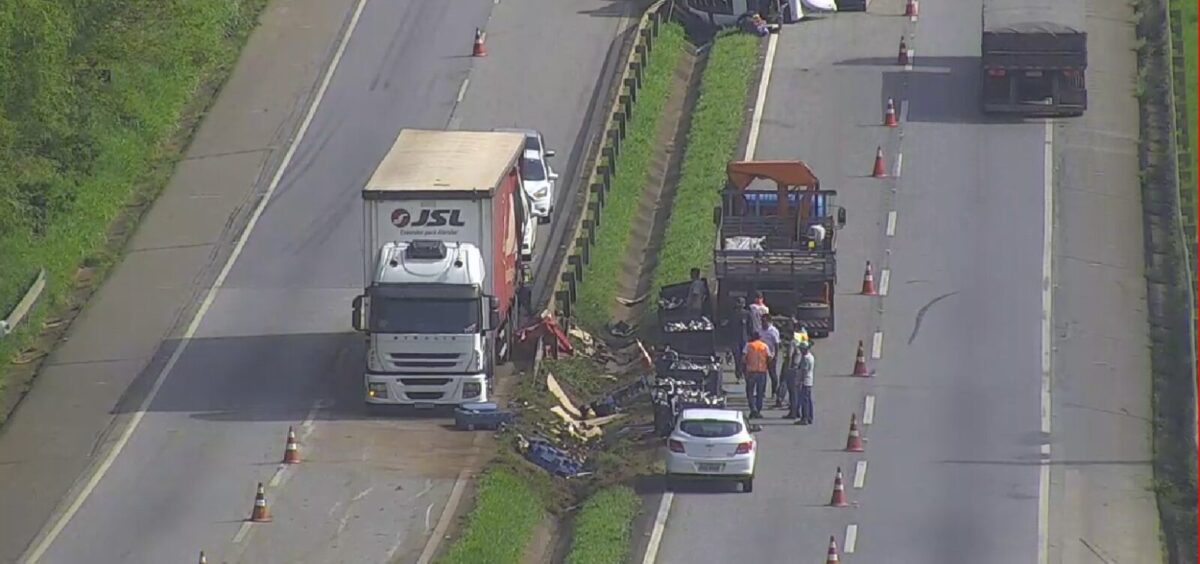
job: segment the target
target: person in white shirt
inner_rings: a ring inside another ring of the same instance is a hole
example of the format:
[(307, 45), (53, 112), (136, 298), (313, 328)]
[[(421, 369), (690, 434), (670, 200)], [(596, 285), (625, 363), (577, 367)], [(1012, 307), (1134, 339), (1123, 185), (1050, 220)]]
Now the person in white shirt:
[(770, 309), (765, 303), (764, 297), (761, 291), (756, 291), (753, 302), (750, 304), (749, 309), (752, 323), (751, 327), (758, 331), (762, 326), (762, 322), (764, 318), (770, 315)]
[(800, 419), (794, 423), (800, 425), (808, 425), (813, 423), (814, 412), (812, 398), (812, 387), (814, 382), (815, 358), (808, 343), (801, 343), (799, 347), (798, 361), (795, 363), (798, 371), (797, 378), (797, 393), (793, 395), (791, 405), (791, 413), (798, 413)]
[(768, 375), (770, 382), (772, 396), (776, 402), (774, 407), (778, 408), (782, 407), (782, 403), (780, 393), (778, 371), (778, 366), (780, 339), (780, 334), (778, 330), (774, 325), (769, 317), (764, 317), (762, 323), (762, 329), (760, 332), (763, 342), (767, 344), (769, 357), (768, 362)]

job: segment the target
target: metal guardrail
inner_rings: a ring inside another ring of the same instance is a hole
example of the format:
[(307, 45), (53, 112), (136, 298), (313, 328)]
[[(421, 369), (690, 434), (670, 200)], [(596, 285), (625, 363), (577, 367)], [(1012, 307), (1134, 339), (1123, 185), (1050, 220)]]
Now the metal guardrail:
[(22, 298), (4, 319), (0, 320), (0, 338), (4, 337), (16, 329), (37, 302), (46, 286), (46, 269), (40, 269), (36, 277)]
[(573, 309), (578, 297), (578, 285), (583, 281), (584, 267), (590, 263), (592, 247), (596, 244), (597, 231), (601, 224), (601, 216), (616, 173), (616, 162), (626, 136), (628, 123), (635, 110), (647, 67), (653, 63), (654, 48), (662, 26), (669, 18), (674, 5), (674, 0), (657, 0), (643, 13), (635, 31), (637, 35), (632, 48), (627, 54), (616, 95), (610, 102), (611, 111), (605, 123), (603, 139), (591, 157), (594, 167), (587, 179), (587, 190), (583, 195), (585, 210), (572, 230), (573, 235), (567, 255), (555, 279), (552, 296), (556, 316), (564, 323), (573, 316)]

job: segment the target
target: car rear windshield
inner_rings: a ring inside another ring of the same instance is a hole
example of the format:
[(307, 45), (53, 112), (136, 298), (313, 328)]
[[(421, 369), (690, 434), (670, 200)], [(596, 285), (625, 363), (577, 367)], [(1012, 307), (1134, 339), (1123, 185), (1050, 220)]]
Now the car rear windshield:
[(721, 438), (734, 436), (741, 432), (743, 426), (738, 422), (718, 420), (686, 420), (680, 423), (680, 430), (692, 436), (706, 438)]

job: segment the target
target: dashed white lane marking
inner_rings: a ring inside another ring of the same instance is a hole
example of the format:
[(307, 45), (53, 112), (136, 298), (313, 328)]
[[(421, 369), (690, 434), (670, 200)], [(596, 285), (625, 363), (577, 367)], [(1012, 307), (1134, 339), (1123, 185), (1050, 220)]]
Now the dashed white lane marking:
[(853, 481), (853, 488), (857, 489), (861, 489), (864, 487), (868, 464), (867, 460), (861, 460), (856, 462), (855, 473)]
[(879, 295), (884, 296), (888, 294), (890, 283), (890, 269), (883, 269), (881, 272), (880, 282)]
[(913, 71), (913, 64), (915, 60), (915, 49), (910, 48), (908, 51), (908, 60), (909, 62), (905, 65), (904, 70), (907, 71)]
[(428, 533), (430, 529), (430, 522), (431, 514), (434, 504), (430, 503), (427, 508), (425, 512), (424, 521), (424, 532)]
[(909, 111), (909, 103), (906, 99), (900, 101), (900, 114), (899, 118), (901, 123), (907, 123), (908, 119)]
[(244, 521), (233, 539), (233, 543), (237, 544), (241, 543), (249, 532), (251, 528), (252, 523), (249, 521)]
[(893, 177), (899, 178), (901, 176), (903, 159), (903, 154), (898, 152), (896, 159), (893, 173)]
[(461, 103), (464, 98), (470, 81), (470, 77), (466, 77), (463, 81), (460, 86), (456, 99), (456, 103)]
[(867, 395), (864, 401), (864, 411), (862, 421), (864, 425), (871, 425), (873, 421), (876, 403), (876, 399), (874, 395)]
[(893, 210), (888, 212), (886, 226), (886, 237), (892, 237), (895, 235), (897, 219), (897, 211)]
[(662, 497), (645, 555), (643, 559), (643, 564), (653, 564), (656, 560), (657, 555), (665, 528), (665, 524), (669, 514), (674, 495), (673, 492), (665, 492)]
[(872, 341), (871, 359), (877, 359), (881, 358), (881, 353), (883, 341), (883, 331), (875, 331)]
[(855, 552), (858, 533), (858, 526), (855, 524), (851, 524), (846, 527), (846, 529), (843, 553), (850, 554)]
[(95, 489), (122, 451), (142, 421), (165, 381), (189, 345), (219, 291), (281, 181), (312, 122), (362, 14), (367, 0), (358, 0), (353, 15), (314, 97), (272, 180), (263, 194), (231, 252), (186, 329), (179, 344), (157, 376), (153, 385), (113, 447), (105, 456), (79, 493), (53, 524), (51, 528), (32, 549), (24, 560), (29, 564), (37, 563)]
[[(1045, 122), (1044, 141), (1044, 157), (1042, 269), (1041, 370), (1041, 430), (1048, 442), (1052, 428), (1051, 409), (1052, 363), (1051, 333), (1052, 327), (1052, 252), (1054, 211), (1053, 206), (1053, 123), (1049, 120)], [(1038, 545), (1038, 564), (1048, 564), (1048, 540), (1050, 452), (1050, 443), (1042, 444), (1042, 453), (1039, 470)]]
[(765, 106), (769, 83), (771, 77), (778, 39), (778, 34), (772, 34), (769, 38), (763, 70), (753, 111), (747, 145), (744, 160), (751, 160), (756, 150), (763, 111)]
[[(773, 34), (769, 36), (763, 70), (752, 115), (748, 140), (743, 160), (751, 160), (755, 153), (768, 91), (769, 83), (771, 78), (778, 40), (778, 34)], [(647, 547), (643, 560), (643, 564), (653, 564), (656, 560), (674, 496), (673, 492), (665, 492), (661, 498), (658, 512), (651, 533), (650, 541)]]

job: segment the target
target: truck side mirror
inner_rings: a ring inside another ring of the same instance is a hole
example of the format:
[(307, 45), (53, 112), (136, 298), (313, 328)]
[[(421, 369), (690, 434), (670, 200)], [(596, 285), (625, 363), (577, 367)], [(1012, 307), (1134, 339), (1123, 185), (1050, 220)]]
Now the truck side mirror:
[(357, 331), (363, 331), (362, 314), (362, 307), (365, 295), (359, 295), (354, 298), (352, 304), (352, 327)]
[(843, 207), (839, 207), (837, 211), (837, 222), (839, 227), (844, 227), (847, 221), (847, 210)]
[(721, 222), (722, 210), (720, 206), (716, 206), (713, 210), (713, 222), (715, 226), (719, 226)]
[(498, 328), (500, 324), (499, 301), (495, 296), (488, 296), (489, 310), (488, 315), (489, 313), (489, 330)]

